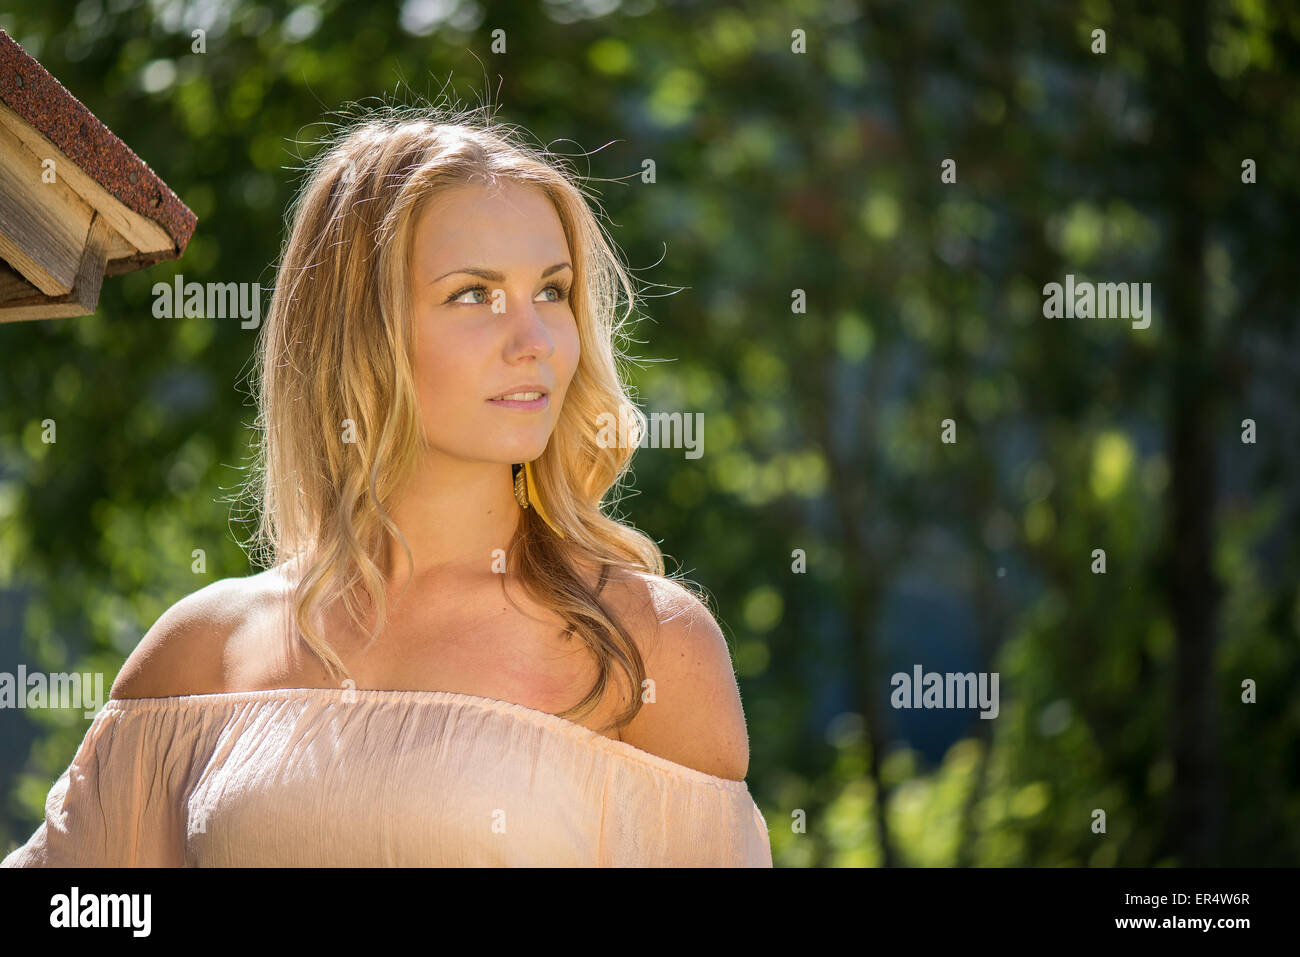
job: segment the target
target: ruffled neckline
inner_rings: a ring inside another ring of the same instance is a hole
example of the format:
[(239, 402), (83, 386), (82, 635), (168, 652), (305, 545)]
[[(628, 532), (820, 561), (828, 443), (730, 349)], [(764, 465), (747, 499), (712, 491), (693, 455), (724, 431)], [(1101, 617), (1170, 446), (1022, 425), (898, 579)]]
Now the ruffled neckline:
[(373, 704), (407, 701), (419, 704), (463, 704), (505, 714), (563, 736), (578, 744), (602, 750), (617, 758), (642, 764), (683, 780), (704, 784), (735, 793), (749, 794), (746, 781), (719, 777), (678, 763), (639, 748), (627, 742), (613, 739), (560, 716), (513, 702), (460, 692), (420, 690), (330, 688), (295, 688), (209, 693), (150, 698), (109, 698), (99, 713), (111, 711), (124, 713), (155, 710), (183, 710), (188, 707), (229, 704), (241, 701), (275, 703), (303, 699), (341, 700), (345, 694), (357, 699), (346, 703), (350, 706), (362, 701)]

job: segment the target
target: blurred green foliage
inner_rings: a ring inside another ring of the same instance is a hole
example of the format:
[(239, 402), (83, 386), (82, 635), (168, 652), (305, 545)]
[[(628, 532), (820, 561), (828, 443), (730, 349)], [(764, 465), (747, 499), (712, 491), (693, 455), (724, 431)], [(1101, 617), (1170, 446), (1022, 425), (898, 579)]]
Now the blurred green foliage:
[[(706, 455), (643, 449), (622, 512), (709, 590), (733, 647), (753, 743), (749, 784), (768, 820), (777, 866), (1294, 864), (1300, 861), (1300, 550), (1297, 545), (1295, 254), (1300, 144), (1300, 10), (1261, 1), (946, 5), (938, 2), (666, 4), (360, 2), (187, 4), (176, 0), (22, 0), (0, 24), (163, 177), (199, 217), (183, 259), (107, 281), (95, 316), (0, 326), (0, 581), (25, 599), (7, 628), (29, 668), (115, 671), (166, 607), (211, 580), (254, 572), (239, 544), (248, 517), (230, 506), (250, 457), (248, 376), (255, 338), (235, 320), (152, 318), (151, 284), (172, 279), (269, 284), (299, 166), (345, 102), (439, 95), (500, 101), (502, 114), (597, 178), (614, 236), (642, 281), (684, 290), (647, 299), (640, 353), (663, 360), (629, 370), (647, 409), (703, 411)], [(1, 769), (0, 848), (25, 840), (87, 727), (79, 712), (37, 711), (35, 742)], [(936, 734), (921, 715), (887, 709), (889, 673), (921, 659), (932, 669), (1000, 672), (1001, 714)], [(1066, 275), (1155, 285), (1155, 321), (1140, 332), (1123, 320), (1043, 319), (1041, 287)], [(907, 608), (953, 609), (954, 628), (940, 634)], [(1258, 444), (1240, 442), (1243, 418), (1258, 423)], [(1258, 682), (1258, 704), (1241, 703), (1245, 678)], [(1241, 182), (1242, 159), (1256, 160), (1258, 183)], [(44, 419), (57, 420), (57, 444), (40, 442)], [(1107, 574), (1092, 574), (1093, 549), (1106, 549)], [(193, 29), (206, 29), (206, 53), (191, 53)], [(952, 418), (958, 442), (940, 442), (941, 421)], [(806, 31), (807, 53), (792, 53), (792, 30)], [(1106, 811), (1107, 833), (1092, 832), (1093, 809)], [(639, 178), (645, 158), (656, 161), (656, 183)], [(1096, 28), (1107, 31), (1106, 53), (1091, 52)], [(492, 30), (505, 30), (506, 53), (492, 52)], [(792, 572), (794, 550), (805, 550), (807, 573)], [(1196, 586), (1203, 559), (1215, 588)], [(951, 157), (957, 182), (939, 179)]]

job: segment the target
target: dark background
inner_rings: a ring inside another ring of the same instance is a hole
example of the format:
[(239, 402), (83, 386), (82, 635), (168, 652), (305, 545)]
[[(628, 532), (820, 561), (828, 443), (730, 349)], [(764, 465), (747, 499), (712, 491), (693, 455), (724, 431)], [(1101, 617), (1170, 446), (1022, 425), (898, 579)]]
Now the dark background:
[[(240, 545), (248, 515), (234, 507), (250, 461), (252, 331), (231, 318), (154, 319), (151, 284), (171, 280), (270, 283), (299, 169), (345, 102), (484, 101), (593, 176), (614, 235), (648, 292), (635, 350), (649, 361), (631, 372), (645, 410), (704, 412), (704, 456), (641, 449), (621, 511), (710, 593), (733, 652), (751, 732), (750, 787), (769, 824), (777, 866), (1295, 864), (1300, 861), (1300, 698), (1296, 270), (1300, 127), (1300, 7), (1286, 3), (634, 3), (325, 2), (321, 4), (21, 1), (0, 16), (2, 26), (160, 174), (199, 218), (183, 259), (106, 281), (97, 315), (0, 326), (0, 670), (103, 670), (106, 689), (132, 647), (168, 605), (212, 580), (255, 572)], [(0, 852), (26, 839), (89, 724), (79, 711), (0, 712)], [(891, 709), (890, 675), (919, 663), (929, 671), (998, 671), (1001, 714)], [(1065, 278), (1153, 284), (1154, 316), (1144, 331), (1121, 319), (1044, 319), (1042, 287)], [(58, 443), (40, 442), (42, 419), (58, 421)], [(206, 54), (190, 52), (194, 28), (206, 29)], [(940, 182), (944, 159), (956, 159), (957, 183)], [(206, 573), (190, 571), (194, 548), (207, 552)], [(791, 52), (793, 30), (806, 31), (807, 53)], [(492, 30), (505, 30), (507, 52), (491, 52)], [(793, 290), (807, 293), (807, 313), (791, 312)], [(942, 420), (955, 422), (957, 442), (940, 442)], [(1093, 809), (1106, 811), (1107, 833), (1093, 833)], [(1257, 682), (1257, 703), (1242, 703), (1244, 680)], [(1242, 442), (1242, 419), (1256, 422), (1256, 443)], [(656, 183), (640, 180), (644, 159), (656, 161)], [(1255, 160), (1257, 183), (1242, 183), (1244, 159)]]

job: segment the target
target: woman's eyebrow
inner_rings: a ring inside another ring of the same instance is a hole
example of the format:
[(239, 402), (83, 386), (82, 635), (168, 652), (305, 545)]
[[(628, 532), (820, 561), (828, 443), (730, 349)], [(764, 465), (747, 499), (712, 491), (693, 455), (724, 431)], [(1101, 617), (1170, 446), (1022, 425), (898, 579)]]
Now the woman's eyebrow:
[[(438, 282), (452, 275), (461, 274), (474, 275), (495, 282), (504, 282), (505, 276), (501, 272), (481, 267), (464, 267), (445, 274), (431, 281)], [(541, 273), (541, 278), (545, 278), (565, 268), (572, 269), (570, 263), (564, 262), (549, 267)]]

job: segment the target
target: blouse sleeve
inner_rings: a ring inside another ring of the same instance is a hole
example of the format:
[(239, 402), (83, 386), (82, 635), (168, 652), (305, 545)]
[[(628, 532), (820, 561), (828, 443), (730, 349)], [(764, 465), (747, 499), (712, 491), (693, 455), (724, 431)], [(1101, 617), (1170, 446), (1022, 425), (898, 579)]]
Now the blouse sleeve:
[(607, 795), (602, 816), (602, 862), (603, 866), (672, 867), (773, 867), (770, 837), (764, 817), (744, 783), (727, 781), (721, 786), (699, 780), (698, 775), (690, 779), (625, 765), (615, 777), (614, 793)]
[(160, 734), (160, 712), (148, 710), (119, 710), (111, 699), (93, 721), (70, 766), (51, 787), (45, 805), (45, 819), (28, 841), (0, 862), (2, 867), (162, 867), (182, 865), (183, 827), (179, 804), (180, 768), (170, 736)]

